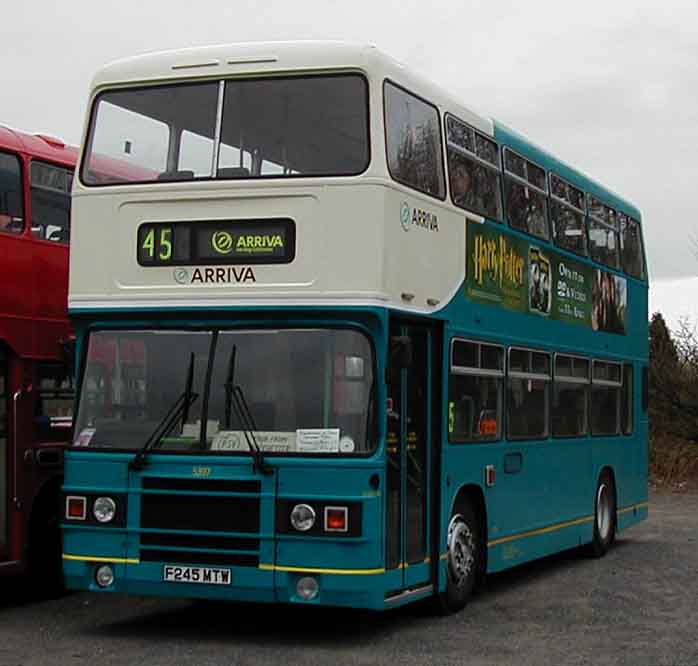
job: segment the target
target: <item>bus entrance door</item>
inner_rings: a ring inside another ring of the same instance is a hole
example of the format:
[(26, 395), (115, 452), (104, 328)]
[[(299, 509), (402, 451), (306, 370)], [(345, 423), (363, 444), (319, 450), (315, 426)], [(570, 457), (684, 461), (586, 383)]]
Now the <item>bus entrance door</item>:
[(402, 588), (413, 588), (430, 582), (430, 570), (427, 545), (429, 541), (429, 486), (431, 479), (429, 472), (431, 419), (429, 407), (431, 403), (431, 347), (434, 336), (430, 329), (417, 325), (394, 324), (391, 329), (391, 342), (389, 366), (387, 444), (387, 491), (388, 495), (386, 561), (386, 570), (402, 569)]
[(8, 400), (7, 363), (4, 354), (0, 350), (0, 563), (8, 558), (8, 535), (9, 531), (8, 522), (9, 486), (8, 443)]

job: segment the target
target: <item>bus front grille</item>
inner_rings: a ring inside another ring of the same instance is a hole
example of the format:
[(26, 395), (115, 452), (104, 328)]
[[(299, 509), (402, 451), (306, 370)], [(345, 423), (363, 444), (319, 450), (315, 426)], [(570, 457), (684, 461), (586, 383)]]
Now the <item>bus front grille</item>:
[(261, 485), (258, 481), (170, 479), (166, 478), (145, 478), (142, 483), (140, 554), (140, 561), (191, 564), (230, 565), (255, 567), (259, 564), (260, 502)]

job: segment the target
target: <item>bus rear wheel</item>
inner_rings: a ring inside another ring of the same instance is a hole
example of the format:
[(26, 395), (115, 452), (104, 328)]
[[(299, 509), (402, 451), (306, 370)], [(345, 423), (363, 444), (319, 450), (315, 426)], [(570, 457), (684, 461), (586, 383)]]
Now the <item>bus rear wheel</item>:
[(610, 472), (606, 470), (599, 476), (595, 496), (594, 524), (593, 539), (588, 549), (589, 554), (594, 557), (603, 557), (615, 540), (616, 530), (616, 489)]
[(447, 538), (447, 577), (446, 590), (438, 595), (438, 610), (444, 614), (454, 613), (463, 608), (472, 594), (482, 567), (482, 539), (480, 527), (476, 512), (470, 503), (464, 503), (454, 513), (449, 524)]

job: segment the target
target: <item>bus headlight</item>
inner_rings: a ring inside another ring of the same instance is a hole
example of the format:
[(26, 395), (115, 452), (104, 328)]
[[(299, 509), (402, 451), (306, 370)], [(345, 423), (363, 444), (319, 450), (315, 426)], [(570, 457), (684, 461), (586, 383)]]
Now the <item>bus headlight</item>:
[(93, 514), (96, 520), (100, 523), (109, 523), (114, 519), (116, 512), (116, 503), (111, 497), (98, 497), (93, 504)]
[(315, 524), (316, 516), (315, 510), (307, 504), (296, 504), (293, 508), (290, 515), (290, 520), (291, 524), (295, 530), (303, 532), (310, 530), (313, 526)]

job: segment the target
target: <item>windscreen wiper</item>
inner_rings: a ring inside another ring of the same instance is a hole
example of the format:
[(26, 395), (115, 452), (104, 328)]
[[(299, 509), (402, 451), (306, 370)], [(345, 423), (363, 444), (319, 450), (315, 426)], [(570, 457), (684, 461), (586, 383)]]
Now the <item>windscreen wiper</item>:
[(181, 416), (183, 425), (188, 420), (189, 410), (191, 406), (199, 396), (192, 392), (194, 369), (194, 355), (192, 352), (190, 359), (185, 385), (185, 389), (158, 424), (129, 465), (130, 469), (139, 470), (144, 467), (146, 455), (149, 449), (154, 447), (156, 443), (160, 442), (172, 429)]
[(191, 405), (198, 398), (198, 394), (192, 393), (187, 393), (185, 390), (178, 398), (152, 432), (141, 449), (135, 456), (129, 465), (130, 469), (139, 470), (144, 468), (147, 452), (163, 439), (172, 429), (180, 419), (182, 415), (187, 413)]
[(193, 351), (190, 355), (190, 360), (185, 386), (185, 395), (190, 398), (185, 405), (184, 411), (182, 415), (182, 422), (183, 426), (188, 420), (190, 407), (193, 402), (191, 399), (194, 373), (194, 354)]
[(257, 428), (243, 393), (242, 388), (238, 385), (233, 388), (232, 397), (234, 400), (235, 411), (243, 431), (247, 443), (253, 458), (253, 470), (258, 471), (266, 476), (270, 475), (274, 473), (274, 468), (268, 465), (265, 460), (262, 452), (256, 440), (254, 433)]
[(208, 357), (206, 374), (204, 382), (204, 390), (202, 402), (200, 438), (199, 446), (202, 450), (206, 450), (207, 440), (208, 414), (211, 383), (214, 367), (214, 362), (219, 332), (216, 328), (212, 333)]
[(254, 435), (257, 428), (240, 386), (235, 386), (234, 380), (235, 374), (235, 366), (237, 355), (237, 345), (233, 345), (229, 358), (225, 386), (225, 395), (224, 425), (227, 430), (231, 428), (233, 405), (234, 400), (235, 413), (240, 425), (253, 458), (253, 470), (258, 470), (265, 475), (273, 474), (273, 469), (266, 464), (261, 450)]
[(229, 359), (227, 371), (226, 382), (224, 383), (225, 397), (224, 422), (224, 428), (229, 431), (231, 427), (232, 403), (234, 384), (235, 365), (237, 350), (237, 346), (233, 345)]

